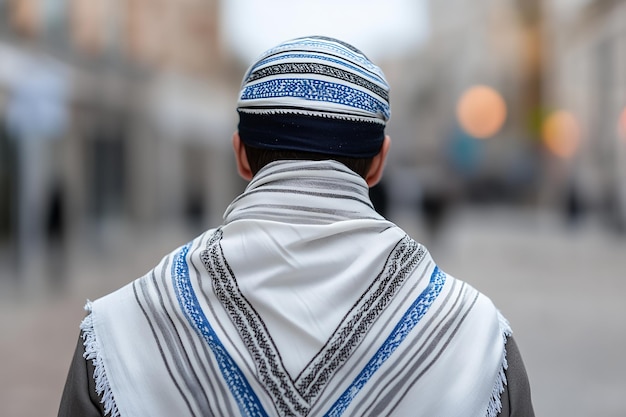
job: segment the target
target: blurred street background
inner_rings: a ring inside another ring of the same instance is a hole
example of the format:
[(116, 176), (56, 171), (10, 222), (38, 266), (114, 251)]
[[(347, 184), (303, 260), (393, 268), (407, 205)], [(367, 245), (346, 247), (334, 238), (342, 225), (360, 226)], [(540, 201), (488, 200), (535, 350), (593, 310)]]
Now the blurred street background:
[(356, 0), (301, 2), (283, 0), (0, 0), (0, 397), (2, 417), (55, 416), (86, 299), (97, 298), (144, 274), (166, 253), (220, 222), (226, 206), (246, 185), (236, 174), (230, 141), (237, 122), (235, 108), (239, 84), (249, 63), (260, 53), (284, 39), (313, 34), (335, 36), (352, 43), (382, 67), (391, 86), (392, 118), (387, 130), (393, 141), (383, 182), (370, 191), (377, 209), (428, 247), (442, 268), (490, 296), (511, 322), (527, 366), (537, 416), (626, 416), (626, 233), (626, 0)]

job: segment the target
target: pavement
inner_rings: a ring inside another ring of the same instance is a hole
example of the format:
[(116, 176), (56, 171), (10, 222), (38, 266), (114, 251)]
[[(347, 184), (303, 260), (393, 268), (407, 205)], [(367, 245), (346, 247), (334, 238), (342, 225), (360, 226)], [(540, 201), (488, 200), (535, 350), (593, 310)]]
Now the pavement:
[[(417, 239), (426, 243), (438, 264), (449, 273), (468, 282), (489, 296), (510, 321), (528, 371), (537, 416), (587, 417), (591, 416), (626, 417), (626, 403), (622, 398), (626, 390), (626, 362), (622, 356), (626, 348), (626, 236), (620, 236), (591, 221), (574, 228), (566, 227), (561, 219), (550, 213), (491, 208), (466, 210), (452, 216), (437, 237), (426, 236), (418, 216), (406, 211), (393, 213), (391, 217)], [(25, 291), (11, 284), (16, 273), (10, 266), (11, 251), (0, 249), (0, 414), (5, 417), (55, 417), (68, 367), (75, 345), (86, 299), (95, 299), (145, 273), (167, 252), (191, 238), (193, 234), (182, 229), (161, 227), (158, 231), (137, 231), (124, 228), (94, 241), (72, 241), (56, 273), (65, 278), (56, 282), (54, 291), (44, 289)]]

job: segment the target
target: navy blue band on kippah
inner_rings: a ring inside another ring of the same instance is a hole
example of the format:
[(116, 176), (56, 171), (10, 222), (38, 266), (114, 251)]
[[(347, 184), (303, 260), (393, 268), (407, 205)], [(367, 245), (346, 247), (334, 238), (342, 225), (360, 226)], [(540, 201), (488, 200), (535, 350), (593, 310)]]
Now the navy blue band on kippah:
[(384, 138), (384, 124), (372, 122), (362, 122), (350, 120), (295, 114), (258, 114), (239, 111), (239, 136), (244, 144), (253, 147), (263, 149), (277, 149), (310, 152), (357, 158), (367, 158), (375, 156), (380, 151)]

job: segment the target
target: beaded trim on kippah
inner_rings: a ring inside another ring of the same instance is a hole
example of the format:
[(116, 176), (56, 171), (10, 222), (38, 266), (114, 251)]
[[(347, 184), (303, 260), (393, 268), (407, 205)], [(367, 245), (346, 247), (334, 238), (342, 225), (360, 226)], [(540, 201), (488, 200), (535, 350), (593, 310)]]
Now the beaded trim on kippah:
[[(317, 117), (321, 120), (333, 119), (372, 125), (384, 126), (390, 117), (389, 87), (382, 71), (361, 52), (352, 46), (336, 39), (316, 36), (294, 39), (283, 43), (262, 54), (256, 62), (251, 65), (243, 79), (237, 107), (239, 114), (278, 115), (283, 119), (289, 115)], [(333, 132), (326, 132), (323, 127), (315, 130), (325, 137), (311, 138), (307, 141), (299, 140), (299, 146), (310, 145), (310, 151), (320, 152), (337, 148), (326, 139), (326, 133), (333, 137)], [(245, 126), (256, 118), (240, 118), (240, 132), (260, 132), (256, 127)], [(366, 137), (380, 136), (377, 140), (381, 145), (384, 135), (378, 126)], [(265, 132), (264, 137), (283, 136), (279, 125), (277, 131)], [(259, 142), (259, 138), (253, 138), (241, 136), (244, 143)], [(289, 140), (274, 140), (267, 146), (278, 143), (289, 146)], [(298, 133), (292, 130), (285, 134), (293, 139)], [(328, 127), (337, 125), (324, 124)]]

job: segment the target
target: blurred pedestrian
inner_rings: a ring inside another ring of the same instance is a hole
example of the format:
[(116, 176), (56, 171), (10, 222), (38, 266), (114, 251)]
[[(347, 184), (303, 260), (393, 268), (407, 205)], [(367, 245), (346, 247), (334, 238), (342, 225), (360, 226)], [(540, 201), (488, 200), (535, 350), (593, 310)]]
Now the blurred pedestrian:
[(380, 181), (391, 139), (383, 133), (390, 113), (387, 83), (381, 70), (353, 47), (341, 41), (323, 37), (306, 37), (285, 42), (264, 53), (245, 74), (238, 103), (239, 127), (232, 139), (239, 173), (250, 185), (227, 209), (222, 224), (170, 253), (150, 272), (121, 289), (89, 304), (61, 403), (59, 416), (307, 416), (330, 415), (373, 416), (533, 416), (527, 377), (509, 325), (487, 297), (441, 270), (424, 247), (375, 211), (367, 191)]
[(20, 278), (24, 287), (29, 291), (39, 292), (44, 286), (43, 278), (49, 266), (44, 261), (48, 256), (47, 231), (47, 219), (52, 208), (53, 196), (52, 191), (56, 185), (58, 167), (52, 151), (67, 130), (69, 118), (68, 109), (68, 100), (69, 90), (67, 69), (61, 64), (50, 57), (32, 52), (17, 63), (19, 72), (12, 81), (6, 112), (6, 122), (11, 137), (15, 140), (17, 177), (18, 183), (15, 191), (16, 215), (17, 260)]

